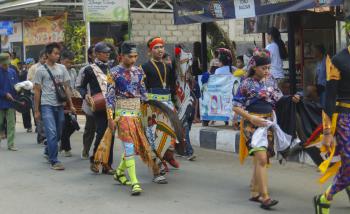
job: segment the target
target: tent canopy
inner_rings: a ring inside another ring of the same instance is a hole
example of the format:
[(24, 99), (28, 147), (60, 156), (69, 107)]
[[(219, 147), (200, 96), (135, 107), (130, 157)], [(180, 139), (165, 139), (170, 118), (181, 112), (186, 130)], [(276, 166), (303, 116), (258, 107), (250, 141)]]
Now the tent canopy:
[(205, 0), (199, 0), (195, 1), (189, 0), (174, 0), (174, 19), (176, 25), (195, 23), (203, 23), (217, 21), (226, 19), (245, 18), (281, 13), (305, 10), (319, 7), (332, 6), (336, 6), (344, 4), (344, 0), (243, 0), (245, 1), (237, 0), (213, 0), (209, 1)]

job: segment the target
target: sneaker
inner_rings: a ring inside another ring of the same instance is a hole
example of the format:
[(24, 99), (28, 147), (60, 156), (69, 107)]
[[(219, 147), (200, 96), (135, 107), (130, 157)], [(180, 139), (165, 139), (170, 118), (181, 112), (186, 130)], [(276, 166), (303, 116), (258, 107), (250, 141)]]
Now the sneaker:
[(27, 133), (32, 133), (32, 128), (28, 128), (27, 131)]
[(18, 151), (18, 149), (16, 147), (12, 146), (13, 147), (9, 147), (8, 150), (13, 151)]
[(187, 160), (192, 161), (194, 161), (196, 159), (196, 155), (191, 155), (187, 157)]
[(84, 149), (82, 149), (81, 154), (81, 158), (82, 160), (86, 160), (89, 159), (89, 154), (84, 151)]
[(62, 163), (58, 162), (56, 163), (51, 165), (51, 169), (56, 170), (64, 170), (65, 169)]
[(161, 175), (158, 175), (154, 177), (152, 181), (155, 183), (160, 184), (167, 184), (168, 183), (165, 177)]
[(72, 157), (72, 155), (71, 151), (64, 151), (64, 157)]

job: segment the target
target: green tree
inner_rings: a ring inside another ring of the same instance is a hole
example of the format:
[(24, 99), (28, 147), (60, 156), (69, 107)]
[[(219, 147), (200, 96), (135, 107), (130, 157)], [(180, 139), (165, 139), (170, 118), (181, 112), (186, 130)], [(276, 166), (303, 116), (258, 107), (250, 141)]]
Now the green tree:
[(64, 44), (66, 48), (75, 53), (75, 62), (76, 64), (80, 64), (85, 62), (86, 34), (86, 28), (84, 22), (78, 21), (74, 21), (76, 22), (67, 22), (65, 25), (65, 29)]

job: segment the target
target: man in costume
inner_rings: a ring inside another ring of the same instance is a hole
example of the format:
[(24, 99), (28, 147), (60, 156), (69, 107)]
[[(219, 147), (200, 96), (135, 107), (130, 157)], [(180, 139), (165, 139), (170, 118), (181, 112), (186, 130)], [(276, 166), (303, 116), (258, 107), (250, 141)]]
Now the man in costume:
[[(115, 130), (116, 124), (118, 128), (118, 136), (120, 139), (124, 149), (121, 159), (121, 161), (116, 171), (114, 178), (122, 184), (127, 185), (131, 185), (131, 195), (138, 195), (143, 192), (136, 175), (135, 155), (140, 155), (142, 161), (152, 168), (157, 167), (151, 156), (151, 149), (143, 130), (141, 122), (141, 100), (146, 100), (147, 98), (146, 90), (144, 82), (144, 73), (141, 68), (134, 66), (138, 56), (136, 45), (132, 43), (124, 42), (121, 48), (121, 63), (117, 66), (111, 69), (110, 74), (107, 79), (107, 95), (106, 93), (107, 109), (108, 125), (111, 130)], [(127, 179), (125, 175), (125, 170), (127, 170), (130, 180)], [(116, 119), (114, 119), (113, 112), (115, 112)]]
[[(107, 89), (107, 75), (109, 72), (109, 64), (108, 62), (111, 50), (105, 42), (100, 42), (95, 45), (95, 49), (96, 58), (93, 64), (87, 66), (84, 70), (84, 72), (79, 91), (83, 99), (87, 101), (89, 106), (92, 107), (93, 105), (91, 101), (95, 95), (102, 95), (99, 97), (105, 96)], [(93, 114), (96, 126), (96, 135), (94, 147), (93, 154), (90, 158), (91, 165), (90, 166), (91, 171), (98, 173), (99, 171), (98, 165), (94, 161), (94, 156), (108, 125), (108, 122), (106, 114), (106, 108), (100, 109), (94, 109)], [(112, 169), (113, 155), (113, 141), (112, 141), (109, 158), (108, 165), (104, 165), (103, 168), (102, 173), (111, 175), (114, 174), (114, 170)]]
[[(149, 61), (142, 65), (142, 68), (145, 74), (145, 83), (148, 93), (148, 100), (154, 100), (162, 102), (167, 106), (173, 111), (175, 111), (174, 105), (172, 101), (172, 97), (175, 93), (175, 86), (176, 76), (170, 65), (165, 63), (163, 60), (163, 57), (165, 53), (165, 47), (164, 49), (165, 42), (162, 38), (158, 37), (150, 39), (147, 44), (151, 58)], [(167, 150), (162, 158), (175, 168), (179, 168), (179, 164), (174, 158), (174, 145), (177, 139), (172, 138), (173, 145), (169, 148)], [(167, 136), (170, 138), (172, 136)], [(160, 154), (155, 154), (158, 156)], [(155, 135), (155, 133), (152, 134)], [(153, 150), (156, 151), (156, 149)]]
[[(331, 59), (328, 57), (326, 61), (326, 77), (327, 79), (325, 97), (326, 101), (322, 115), (323, 123), (323, 145), (326, 151), (330, 152), (330, 158), (320, 165), (324, 167), (324, 170), (320, 169), (326, 176), (330, 177), (333, 172), (337, 172), (331, 186), (322, 194), (314, 197), (315, 214), (328, 214), (329, 212), (331, 202), (337, 193), (345, 189), (350, 197), (350, 115), (350, 88), (349, 84), (350, 78), (350, 46), (337, 54)], [(340, 155), (341, 161), (335, 164), (327, 170), (328, 166), (334, 155)]]
[[(89, 159), (89, 151), (95, 137), (96, 127), (95, 121), (94, 120), (93, 113), (87, 103), (87, 100), (83, 99), (82, 108), (82, 109), (85, 114), (86, 119), (84, 131), (83, 136), (83, 147), (81, 153), (81, 159), (85, 159), (83, 160)], [(94, 63), (95, 58), (94, 47), (95, 46), (90, 46), (88, 49), (88, 64), (81, 69), (78, 74), (75, 85), (77, 89), (79, 89), (84, 78), (84, 71), (86, 67)], [(90, 92), (90, 87), (89, 85), (87, 86), (88, 90), (88, 95)]]

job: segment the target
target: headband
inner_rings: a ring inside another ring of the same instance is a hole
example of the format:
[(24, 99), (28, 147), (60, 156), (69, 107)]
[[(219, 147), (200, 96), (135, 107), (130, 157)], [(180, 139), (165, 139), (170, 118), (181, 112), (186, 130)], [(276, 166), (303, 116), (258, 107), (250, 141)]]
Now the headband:
[(148, 45), (149, 49), (152, 50), (155, 45), (160, 44), (164, 45), (165, 43), (163, 39), (159, 37), (157, 37), (153, 39)]
[(138, 52), (137, 49), (136, 45), (133, 43), (128, 42), (124, 42), (121, 47), (121, 54), (127, 54), (136, 53)]

